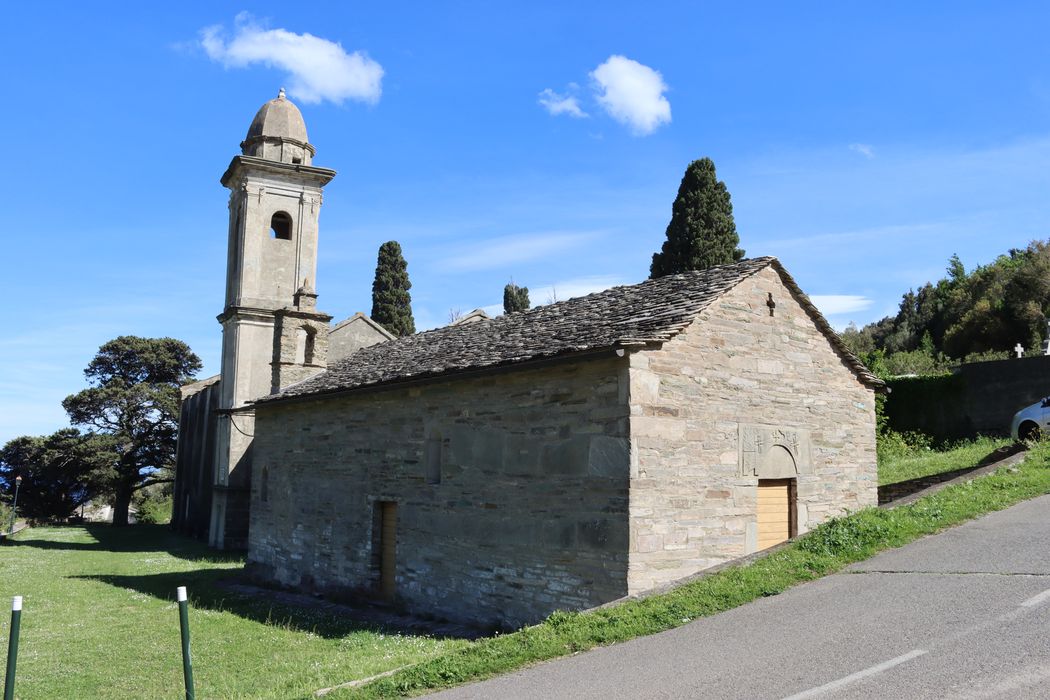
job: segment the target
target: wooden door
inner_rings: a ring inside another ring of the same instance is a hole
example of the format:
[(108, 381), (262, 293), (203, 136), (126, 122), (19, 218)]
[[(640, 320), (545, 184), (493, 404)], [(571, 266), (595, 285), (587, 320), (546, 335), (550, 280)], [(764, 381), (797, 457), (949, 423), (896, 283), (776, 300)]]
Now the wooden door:
[(758, 531), (758, 550), (762, 550), (785, 541), (794, 535), (794, 484), (792, 479), (778, 479), (776, 480), (759, 480), (758, 485), (757, 513)]
[(395, 596), (397, 525), (397, 502), (380, 502), (380, 595), (387, 600), (392, 600)]

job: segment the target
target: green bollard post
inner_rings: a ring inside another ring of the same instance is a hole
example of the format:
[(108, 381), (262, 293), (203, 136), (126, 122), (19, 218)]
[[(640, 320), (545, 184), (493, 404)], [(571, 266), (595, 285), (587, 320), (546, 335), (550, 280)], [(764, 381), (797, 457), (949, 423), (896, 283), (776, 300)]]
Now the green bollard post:
[(11, 622), (4, 690), (4, 700), (14, 700), (15, 676), (22, 604), (23, 596), (14, 596), (12, 604)]
[(177, 589), (177, 598), (179, 610), (181, 633), (183, 663), (185, 690), (185, 700), (195, 700), (195, 695), (190, 648), (190, 635), (188, 621), (188, 604), (186, 588), (180, 585)]

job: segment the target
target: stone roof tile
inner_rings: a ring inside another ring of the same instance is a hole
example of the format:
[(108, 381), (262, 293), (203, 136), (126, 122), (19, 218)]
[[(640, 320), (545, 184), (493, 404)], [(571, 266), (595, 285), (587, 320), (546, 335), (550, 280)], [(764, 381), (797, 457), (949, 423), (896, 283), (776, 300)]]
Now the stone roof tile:
[(281, 393), (259, 399), (259, 402), (338, 392), (364, 387), (506, 365), (587, 351), (666, 342), (690, 324), (699, 312), (745, 279), (768, 266), (772, 265), (843, 359), (864, 384), (877, 388), (884, 385), (849, 350), (775, 257), (762, 257), (700, 271), (671, 275), (505, 315), (484, 322), (448, 326), (365, 347), (329, 367), (325, 372), (285, 388)]

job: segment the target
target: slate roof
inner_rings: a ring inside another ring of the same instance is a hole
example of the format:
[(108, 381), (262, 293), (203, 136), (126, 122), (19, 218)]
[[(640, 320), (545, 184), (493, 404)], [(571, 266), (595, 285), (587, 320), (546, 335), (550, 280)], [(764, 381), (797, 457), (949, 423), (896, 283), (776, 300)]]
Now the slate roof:
[(667, 276), (628, 286), (620, 286), (589, 295), (502, 316), (484, 322), (448, 326), (368, 346), (331, 365), (325, 372), (285, 388), (282, 392), (259, 399), (257, 403), (334, 392), (498, 366), (589, 351), (661, 343), (671, 339), (692, 322), (696, 315), (739, 283), (768, 266), (772, 265), (843, 359), (863, 383), (874, 388), (885, 386), (849, 350), (775, 257), (761, 257), (700, 271)]
[(215, 375), (210, 377), (187, 384), (180, 387), (181, 400), (184, 400), (219, 382), (222, 375)]

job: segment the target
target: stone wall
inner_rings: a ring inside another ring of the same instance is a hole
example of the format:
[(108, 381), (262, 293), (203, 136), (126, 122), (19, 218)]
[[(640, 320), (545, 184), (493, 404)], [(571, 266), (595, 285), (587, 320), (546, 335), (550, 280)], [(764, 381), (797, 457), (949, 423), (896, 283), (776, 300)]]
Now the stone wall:
[(1050, 395), (1050, 356), (1035, 355), (1026, 358), (966, 364), (959, 367), (958, 372), (963, 378), (966, 388), (966, 402), (970, 421), (973, 431), (980, 434), (1007, 434), (1014, 414), (1019, 410)]
[(213, 377), (187, 388), (181, 403), (173, 496), (172, 527), (175, 531), (203, 540), (208, 538), (211, 514), (215, 461), (216, 416), (214, 412), (218, 405), (220, 389), (219, 377)]
[[(874, 393), (859, 382), (770, 267), (754, 275), (712, 304), (689, 328), (658, 350), (630, 354), (630, 390), (632, 447), (630, 591), (637, 592), (756, 550), (757, 478), (782, 478), (784, 462), (797, 468), (797, 522), (800, 533), (835, 515), (877, 503)], [(782, 463), (755, 458), (775, 443), (784, 444)], [(767, 303), (771, 292), (775, 307), (772, 317)], [(773, 469), (776, 473), (762, 474), (759, 469)]]
[[(377, 501), (396, 501), (398, 512), (396, 586), (398, 603), (409, 609), (454, 620), (514, 626), (537, 621), (556, 609), (590, 607), (626, 595), (628, 536), (628, 456), (625, 359), (610, 356), (384, 390), (361, 392), (307, 402), (260, 404), (257, 408), (249, 560), (255, 574), (288, 586), (358, 593), (374, 591), (378, 583), (375, 532)], [(438, 484), (426, 467), (434, 459), (440, 461)]]
[(298, 293), (296, 308), (286, 308), (276, 311), (274, 329), (271, 392), (276, 393), (286, 387), (315, 375), (326, 369), (328, 356), (329, 315), (317, 312), (313, 304), (304, 304), (300, 309)]
[(329, 350), (328, 359), (329, 363), (335, 363), (362, 348), (391, 339), (395, 337), (370, 320), (363, 313), (359, 312), (335, 325), (328, 334)]
[(975, 437), (979, 435), (1008, 435), (1013, 415), (1019, 410), (1050, 395), (1050, 356), (1035, 355), (1025, 358), (965, 364), (955, 369), (951, 376), (903, 378), (891, 380), (886, 406), (890, 427), (899, 431), (920, 431), (938, 439), (947, 440)]

